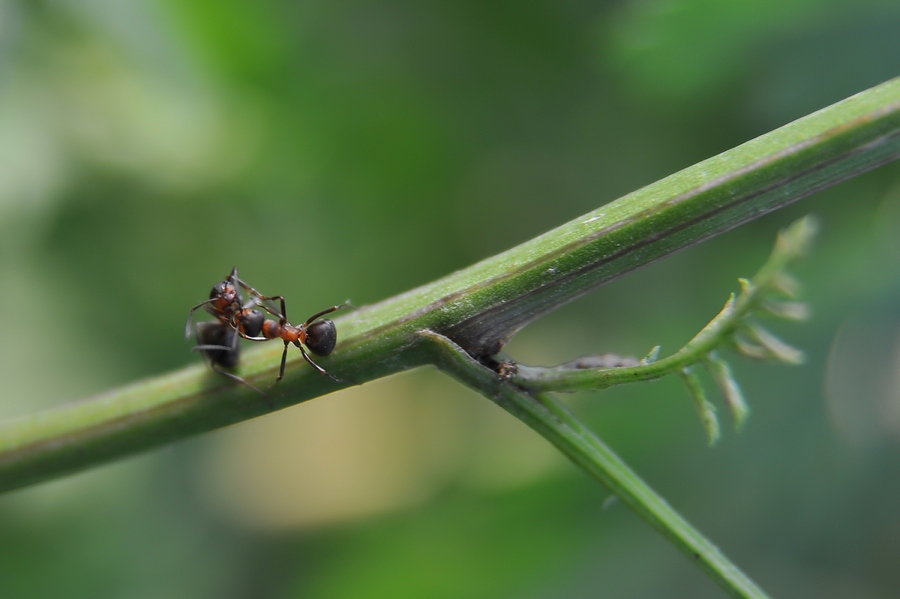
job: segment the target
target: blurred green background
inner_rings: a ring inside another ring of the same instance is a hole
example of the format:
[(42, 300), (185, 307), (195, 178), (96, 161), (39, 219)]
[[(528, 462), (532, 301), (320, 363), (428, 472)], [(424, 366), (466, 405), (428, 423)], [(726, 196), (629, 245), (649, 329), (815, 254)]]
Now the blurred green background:
[[(350, 299), (358, 306), (384, 299), (515, 245), (650, 182), (900, 73), (900, 4), (886, 0), (813, 0), (586, 2), (313, 2), (216, 0), (1, 0), (0, 5), (0, 286), (6, 306), (0, 344), (0, 417), (9, 418), (62, 404), (200, 360), (182, 337), (185, 315), (234, 264), (258, 289), (285, 295), (297, 315)], [(66, 479), (0, 496), (0, 597), (117, 598), (441, 598), (718, 597), (722, 594), (687, 559), (539, 438), (485, 400), (431, 370), (393, 377)], [(816, 253), (799, 269), (815, 314), (810, 324), (775, 327), (809, 355), (800, 369), (733, 361), (753, 411), (745, 429), (710, 450), (687, 395), (676, 380), (566, 398), (632, 466), (768, 591), (778, 597), (897, 597), (900, 589), (900, 202), (900, 166), (894, 163), (626, 277), (537, 322), (513, 340), (508, 353), (527, 363), (550, 364), (595, 352), (644, 353), (657, 342), (673, 351), (701, 327), (766, 256), (778, 229), (809, 210), (819, 214), (824, 228)]]

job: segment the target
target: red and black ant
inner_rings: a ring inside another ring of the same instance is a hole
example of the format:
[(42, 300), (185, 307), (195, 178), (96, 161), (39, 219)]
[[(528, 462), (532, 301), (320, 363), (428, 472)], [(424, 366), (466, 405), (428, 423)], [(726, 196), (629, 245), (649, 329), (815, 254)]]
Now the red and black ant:
[(279, 374), (276, 381), (280, 381), (284, 376), (288, 346), (292, 343), (299, 348), (305, 360), (319, 372), (337, 382), (341, 382), (314, 362), (304, 349), (303, 344), (313, 353), (319, 356), (327, 356), (334, 350), (337, 339), (337, 332), (334, 322), (328, 319), (317, 320), (323, 316), (340, 309), (342, 305), (332, 307), (315, 314), (298, 326), (294, 326), (287, 322), (284, 299), (276, 295), (281, 301), (281, 310), (278, 321), (271, 319), (265, 319), (260, 311), (252, 310), (240, 323), (239, 333), (241, 337), (255, 341), (265, 341), (278, 338), (283, 339), (284, 347)]
[[(286, 308), (283, 296), (265, 296), (238, 278), (236, 267), (227, 278), (212, 288), (209, 299), (191, 308), (185, 334), (190, 337), (192, 316), (196, 309), (203, 307), (219, 321), (204, 327), (198, 327), (197, 336), (200, 343), (194, 350), (201, 351), (210, 359), (215, 370), (251, 386), (239, 377), (216, 368), (216, 363), (233, 368), (239, 357), (238, 337), (254, 341), (265, 341), (277, 338), (283, 339), (285, 345), (279, 374), (275, 382), (280, 381), (284, 376), (288, 345), (292, 343), (300, 349), (305, 360), (319, 372), (338, 382), (338, 380), (313, 361), (304, 349), (303, 344), (313, 353), (320, 356), (326, 356), (333, 352), (337, 339), (336, 328), (332, 320), (317, 320), (325, 315), (339, 309), (343, 306), (334, 306), (315, 314), (304, 323), (298, 326), (291, 325), (286, 318)], [(252, 297), (245, 303), (238, 287), (245, 289)], [(264, 303), (271, 302), (280, 301), (280, 313)], [(260, 307), (279, 320), (267, 319), (255, 306)]]

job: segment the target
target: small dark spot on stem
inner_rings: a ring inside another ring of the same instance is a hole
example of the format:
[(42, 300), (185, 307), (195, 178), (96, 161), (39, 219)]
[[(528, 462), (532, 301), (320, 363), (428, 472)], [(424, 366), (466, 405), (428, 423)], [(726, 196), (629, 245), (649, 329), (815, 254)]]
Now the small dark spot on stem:
[(518, 364), (514, 361), (507, 359), (499, 360), (491, 356), (479, 358), (479, 362), (488, 368), (496, 372), (501, 380), (507, 381), (518, 373)]
[(508, 380), (518, 373), (518, 364), (513, 361), (507, 360), (500, 362), (497, 368), (497, 372), (500, 378), (504, 380)]

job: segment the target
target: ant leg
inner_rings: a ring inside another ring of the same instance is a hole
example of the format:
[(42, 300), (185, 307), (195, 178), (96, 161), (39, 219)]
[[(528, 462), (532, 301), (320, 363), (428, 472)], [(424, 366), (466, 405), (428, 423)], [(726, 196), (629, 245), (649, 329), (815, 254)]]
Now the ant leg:
[(186, 324), (185, 334), (185, 338), (189, 339), (191, 335), (191, 330), (193, 322), (192, 319), (194, 311), (199, 308), (211, 303), (215, 301), (215, 299), (209, 299), (196, 305), (189, 310), (189, 317)]
[(191, 348), (191, 351), (228, 351), (233, 351), (233, 348), (228, 346), (214, 345), (198, 345)]
[(236, 327), (232, 328), (237, 334), (232, 335), (232, 339), (231, 348), (232, 351), (236, 350), (239, 346), (240, 330)]
[[(284, 298), (281, 296), (266, 296), (262, 294), (257, 290), (239, 278), (238, 279), (236, 267), (229, 278), (234, 283), (240, 286), (253, 296), (259, 300), (255, 303), (275, 317), (283, 318), (286, 323), (286, 312)], [(281, 300), (281, 314), (267, 306), (261, 302), (269, 301), (273, 302), (277, 300)]]
[(247, 386), (267, 398), (267, 394), (261, 390), (251, 384), (244, 379), (234, 374), (220, 369), (214, 365), (211, 364), (211, 368), (215, 371), (231, 379)]
[[(244, 336), (237, 328), (233, 327), (232, 328), (236, 334), (232, 336), (232, 342), (230, 346), (222, 345), (198, 345), (191, 348), (191, 351), (221, 350), (226, 351), (235, 351), (239, 344), (239, 338), (241, 337), (252, 340), (259, 340), (262, 338), (255, 338)], [(196, 323), (195, 328), (195, 335), (198, 340), (200, 339), (200, 332), (199, 327), (205, 323)]]
[(278, 318), (281, 325), (283, 325), (287, 323), (285, 298), (282, 296), (267, 296), (257, 295), (258, 299), (264, 301), (271, 301), (280, 300), (281, 312), (278, 312), (259, 302), (258, 305), (270, 314)]
[(252, 341), (260, 342), (272, 340), (270, 338), (262, 337), (252, 337), (245, 334), (239, 331), (237, 331), (239, 336), (244, 339)]
[(229, 277), (229, 280), (234, 284), (240, 285), (242, 287), (247, 291), (253, 295), (260, 297), (263, 295), (254, 288), (238, 277), (236, 266)]
[(284, 343), (284, 349), (281, 361), (280, 370), (278, 377), (276, 379), (276, 383), (283, 379), (286, 365), (286, 360), (288, 349), (288, 344), (287, 340)]
[[(257, 296), (252, 296), (244, 303), (243, 308), (244, 312), (256, 307), (258, 307), (272, 316), (276, 317), (280, 321), (285, 318), (283, 314), (263, 303), (261, 298)], [(284, 299), (280, 296), (273, 296), (272, 298), (264, 297), (263, 299), (271, 300), (278, 299), (282, 299), (282, 305)], [(231, 326), (238, 328), (236, 324)], [(253, 339), (245, 336), (244, 338)]]
[(280, 300), (281, 309), (281, 313), (280, 324), (284, 325), (287, 321), (286, 312), (286, 306), (284, 298), (281, 296), (277, 296)]
[[(259, 306), (263, 310), (275, 317), (283, 324), (286, 322), (286, 313), (285, 302), (283, 296), (263, 296), (254, 290), (251, 299), (245, 307)], [(281, 307), (281, 312), (279, 312), (268, 305), (264, 304), (267, 301), (273, 302), (280, 299)]]
[[(283, 312), (285, 312), (283, 296), (271, 296), (251, 295), (249, 299), (244, 304), (244, 309), (252, 308), (257, 306), (271, 315), (280, 319), (287, 316)], [(264, 304), (263, 301), (269, 301), (273, 302), (276, 300), (281, 300), (282, 306), (282, 312), (278, 312), (278, 311), (269, 306)]]
[[(286, 304), (283, 296), (264, 296), (253, 290), (252, 292), (259, 300), (256, 305), (258, 305), (267, 312), (273, 316), (277, 317), (279, 320), (279, 324), (283, 325), (287, 323), (286, 310)], [(262, 302), (267, 301), (275, 302), (273, 301), (280, 300), (281, 312), (278, 312), (263, 304)]]
[(328, 377), (334, 381), (339, 383), (342, 381), (329, 373), (323, 368), (314, 362), (309, 356), (301, 345), (296, 345), (299, 347), (302, 354), (305, 360), (320, 373)]
[(324, 310), (317, 313), (310, 317), (305, 323), (305, 325), (310, 325), (312, 322), (325, 315), (338, 310), (346, 306), (346, 304), (341, 304)]

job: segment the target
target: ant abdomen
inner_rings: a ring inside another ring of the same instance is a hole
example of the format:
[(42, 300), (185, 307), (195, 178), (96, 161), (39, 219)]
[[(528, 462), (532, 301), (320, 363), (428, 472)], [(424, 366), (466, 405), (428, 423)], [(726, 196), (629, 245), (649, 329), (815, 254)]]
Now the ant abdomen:
[(219, 365), (226, 368), (235, 368), (240, 360), (240, 347), (235, 338), (237, 331), (220, 322), (204, 322), (197, 325), (197, 336), (200, 345), (213, 347), (216, 349), (203, 349), (203, 353), (208, 357), (214, 366)]
[(332, 321), (327, 319), (314, 322), (309, 325), (307, 329), (307, 337), (305, 342), (308, 348), (315, 354), (321, 356), (326, 356), (332, 353), (336, 345), (337, 337), (336, 325)]

